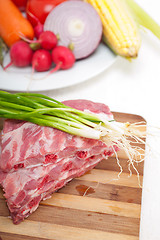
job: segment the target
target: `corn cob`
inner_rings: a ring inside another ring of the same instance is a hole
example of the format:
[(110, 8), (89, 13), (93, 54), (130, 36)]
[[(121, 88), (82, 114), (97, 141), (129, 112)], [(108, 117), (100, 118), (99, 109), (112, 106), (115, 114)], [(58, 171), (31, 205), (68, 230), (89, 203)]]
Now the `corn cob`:
[(97, 11), (101, 19), (103, 26), (103, 39), (106, 44), (117, 54), (126, 57), (135, 57), (139, 54), (138, 53), (140, 47), (141, 41), (136, 24), (133, 19), (128, 9), (123, 0), (86, 0), (86, 2), (90, 3)]

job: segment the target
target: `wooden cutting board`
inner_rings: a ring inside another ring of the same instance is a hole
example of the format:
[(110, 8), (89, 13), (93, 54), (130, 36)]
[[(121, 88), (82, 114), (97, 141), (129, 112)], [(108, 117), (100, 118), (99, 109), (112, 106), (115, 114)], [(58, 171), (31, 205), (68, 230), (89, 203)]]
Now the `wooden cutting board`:
[[(120, 171), (116, 158), (112, 157), (99, 163), (94, 169), (88, 172), (84, 176), (75, 179), (56, 193), (53, 194), (51, 199), (42, 202), (37, 210), (28, 217), (28, 218), (18, 225), (14, 225), (9, 217), (9, 213), (1, 189), (0, 191), (0, 239), (5, 240), (61, 240), (138, 240), (139, 238), (141, 203), (142, 188), (139, 185), (136, 172), (132, 169), (133, 173), (131, 177), (129, 177), (127, 158), (124, 153), (120, 153), (119, 156), (120, 163), (123, 168), (123, 172), (118, 180), (118, 175)], [(122, 122), (140, 122), (145, 120), (141, 116), (121, 113), (114, 113), (115, 119)], [(141, 184), (143, 179), (143, 162), (137, 166), (140, 176)], [(143, 149), (145, 146), (140, 145)]]

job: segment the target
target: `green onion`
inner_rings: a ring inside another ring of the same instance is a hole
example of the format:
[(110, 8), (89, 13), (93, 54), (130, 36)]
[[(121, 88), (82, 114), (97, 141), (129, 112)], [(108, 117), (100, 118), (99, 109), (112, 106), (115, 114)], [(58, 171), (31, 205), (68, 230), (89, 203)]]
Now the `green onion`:
[(41, 94), (29, 93), (18, 93), (12, 94), (4, 91), (0, 91), (0, 117), (4, 118), (17, 119), (26, 121), (34, 123), (43, 126), (53, 127), (71, 134), (89, 138), (105, 140), (116, 143), (125, 134), (130, 135), (128, 128), (129, 124), (119, 123), (113, 120), (108, 121), (108, 119), (97, 114), (84, 112), (67, 106), (60, 102), (56, 100)]
[(66, 113), (68, 111), (73, 112), (80, 116), (84, 116), (82, 117), (90, 120), (99, 122), (101, 120), (96, 116), (98, 115), (93, 114), (85, 113), (82, 111), (77, 110), (67, 106), (60, 102), (54, 99), (41, 94), (31, 93), (18, 93), (17, 95), (23, 96), (27, 97), (33, 101), (34, 101), (38, 103), (39, 103), (45, 107), (49, 107), (60, 108), (67, 108), (65, 109)]
[(149, 30), (159, 39), (160, 39), (160, 25), (158, 25), (154, 19), (142, 8), (133, 0), (125, 0), (128, 5), (130, 9), (133, 14), (133, 16), (138, 24)]
[[(96, 139), (100, 139), (101, 135), (101, 130), (97, 130), (96, 127), (101, 123), (102, 125), (102, 120), (95, 114), (85, 113), (76, 109), (69, 107), (58, 101), (41, 94), (15, 93), (16, 94), (7, 93), (9, 92), (0, 91), (0, 117), (5, 118), (15, 119), (27, 121), (43, 126), (53, 127), (66, 132), (72, 134), (84, 137)], [(100, 128), (103, 129), (103, 127)]]
[(11, 94), (7, 92), (3, 91), (0, 91), (0, 99), (1, 101), (5, 100), (6, 102), (15, 103), (20, 105), (29, 107), (34, 108), (38, 108), (42, 107), (42, 105), (29, 99), (29, 98), (22, 96), (18, 94)]
[(84, 112), (67, 106), (64, 104), (54, 99), (41, 94), (31, 93), (18, 93), (12, 94), (4, 91), (0, 91), (0, 117), (4, 118), (17, 119), (27, 121), (43, 126), (53, 127), (66, 132), (72, 134), (84, 137), (96, 139), (104, 139), (104, 137), (106, 142), (106, 136), (108, 137), (107, 141), (116, 142), (122, 135), (126, 134), (131, 135), (126, 130), (128, 125), (111, 120), (111, 121), (104, 117), (103, 119), (97, 114)]

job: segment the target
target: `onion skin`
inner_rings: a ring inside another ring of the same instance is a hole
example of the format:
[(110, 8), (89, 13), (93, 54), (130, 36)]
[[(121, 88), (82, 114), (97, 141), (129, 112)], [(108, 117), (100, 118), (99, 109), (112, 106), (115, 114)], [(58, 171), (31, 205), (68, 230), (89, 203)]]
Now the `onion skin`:
[(50, 13), (46, 19), (44, 26), (44, 31), (48, 30), (53, 32), (60, 37), (58, 44), (66, 47), (71, 46), (74, 55), (76, 60), (85, 58), (91, 55), (95, 51), (99, 44), (101, 40), (102, 36), (102, 25), (101, 20), (98, 14), (94, 8), (89, 4), (85, 2), (81, 1), (76, 1), (70, 0), (72, 1), (67, 1), (62, 3), (54, 8)]

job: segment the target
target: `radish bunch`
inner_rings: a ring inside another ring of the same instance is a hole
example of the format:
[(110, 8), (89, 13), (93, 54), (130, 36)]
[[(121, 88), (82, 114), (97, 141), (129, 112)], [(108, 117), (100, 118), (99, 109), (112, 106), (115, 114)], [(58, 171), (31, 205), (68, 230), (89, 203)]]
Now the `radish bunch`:
[(54, 72), (60, 69), (68, 69), (72, 67), (75, 62), (75, 58), (74, 55), (70, 49), (64, 46), (58, 46), (58, 40), (55, 34), (51, 31), (42, 31), (39, 35), (38, 39), (32, 41), (23, 37), (21, 38), (24, 40), (19, 41), (12, 45), (10, 49), (10, 55), (11, 61), (5, 68), (4, 66), (5, 71), (10, 65), (13, 65), (17, 67), (23, 67), (32, 66), (32, 72), (36, 71), (41, 72), (47, 71), (51, 69), (52, 63), (56, 66), (49, 72), (49, 74)]

